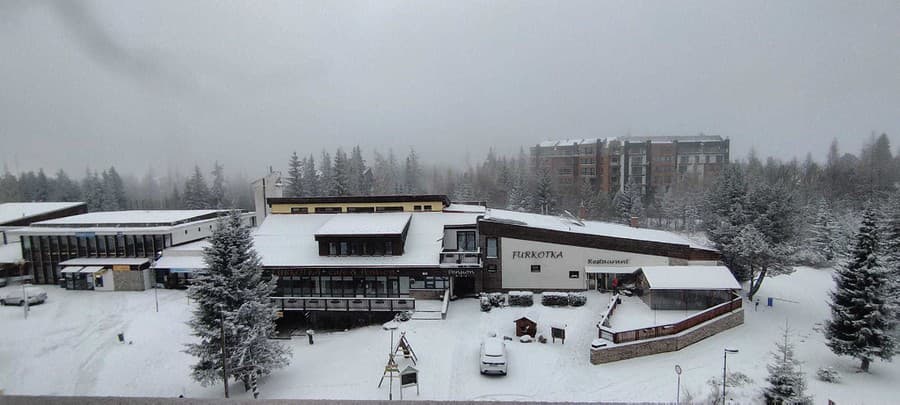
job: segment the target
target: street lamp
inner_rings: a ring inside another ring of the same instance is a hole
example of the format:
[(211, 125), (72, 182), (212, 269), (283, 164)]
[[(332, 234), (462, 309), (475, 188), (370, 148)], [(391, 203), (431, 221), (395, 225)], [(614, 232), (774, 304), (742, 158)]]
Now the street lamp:
[(680, 365), (675, 364), (675, 370), (677, 377), (677, 382), (676, 401), (676, 405), (681, 403), (680, 402), (680, 378), (682, 371), (682, 367), (681, 369)]
[(723, 385), (722, 396), (723, 400), (722, 404), (724, 405), (726, 400), (726, 382), (727, 376), (726, 372), (727, 368), (727, 354), (736, 354), (740, 351), (737, 349), (725, 348), (723, 356)]
[[(396, 320), (392, 320), (382, 325), (383, 329), (391, 331), (391, 341), (390, 345), (389, 358), (392, 360), (394, 352), (393, 353), (394, 348), (393, 343), (394, 331), (399, 328), (399, 324)], [(392, 390), (393, 372), (391, 369), (389, 379), (389, 400), (392, 400)]]

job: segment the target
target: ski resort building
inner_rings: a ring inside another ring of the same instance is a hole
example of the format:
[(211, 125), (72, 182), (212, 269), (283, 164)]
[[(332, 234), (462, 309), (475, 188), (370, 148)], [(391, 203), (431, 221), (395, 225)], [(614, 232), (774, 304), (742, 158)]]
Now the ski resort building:
[[(227, 212), (222, 210), (157, 210), (153, 211), (118, 211), (94, 212), (35, 222), (28, 226), (13, 230), (8, 233), (19, 239), (26, 272), (33, 275), (35, 284), (59, 284), (71, 289), (142, 290), (152, 285), (151, 263), (164, 249), (204, 239), (212, 233), (217, 218)], [(247, 223), (252, 224), (254, 219), (253, 214), (243, 214)], [(166, 281), (167, 272), (159, 271), (156, 278)]]
[(7, 234), (13, 230), (30, 225), (31, 223), (74, 215), (86, 213), (88, 208), (84, 202), (16, 202), (0, 204), (0, 278), (19, 275), (20, 267), (23, 263), (22, 251), (19, 239)]
[(274, 198), (268, 200), (271, 212), (253, 236), (265, 269), (278, 277), (278, 287), (274, 299), (281, 311), (396, 311), (416, 308), (417, 302), (488, 292), (516, 290), (545, 291), (577, 291), (612, 288), (613, 279), (621, 278), (639, 290), (642, 286), (636, 272), (642, 267), (668, 269), (674, 274), (695, 266), (716, 266), (720, 257), (719, 253), (672, 233), (579, 219), (490, 209), (483, 206), (452, 204), (444, 195), (410, 196)]

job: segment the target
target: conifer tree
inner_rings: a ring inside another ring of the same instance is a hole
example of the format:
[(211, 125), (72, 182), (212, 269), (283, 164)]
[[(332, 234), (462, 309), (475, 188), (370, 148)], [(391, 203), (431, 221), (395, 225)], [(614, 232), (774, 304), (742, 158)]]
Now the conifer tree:
[(207, 268), (198, 271), (187, 293), (196, 304), (192, 318), (188, 323), (199, 342), (188, 344), (185, 352), (197, 358), (197, 362), (191, 368), (193, 378), (205, 386), (221, 381), (227, 368), (227, 377), (242, 381), (246, 389), (251, 390), (255, 399), (259, 393), (259, 378), (287, 365), (289, 361), (290, 350), (269, 337), (275, 332), (276, 313), (269, 297), (275, 290), (275, 280), (263, 273), (259, 258), (252, 245), (252, 238), (249, 227), (242, 223), (239, 211), (234, 210), (226, 217), (220, 219), (203, 253)]
[(894, 353), (896, 344), (894, 337), (890, 334), (896, 322), (892, 300), (889, 296), (888, 274), (879, 251), (879, 232), (874, 209), (870, 207), (866, 210), (853, 247), (846, 262), (837, 268), (834, 277), (837, 286), (832, 292), (830, 305), (832, 317), (826, 324), (825, 334), (828, 346), (835, 354), (855, 357), (861, 361), (861, 371), (868, 371), (870, 362), (876, 358), (890, 360)]
[(776, 351), (772, 353), (774, 362), (767, 365), (769, 374), (766, 380), (769, 384), (763, 391), (763, 396), (767, 404), (774, 405), (812, 404), (811, 398), (805, 395), (806, 383), (803, 373), (800, 368), (800, 362), (794, 358), (794, 346), (790, 339), (790, 330), (787, 325), (783, 331), (783, 342), (776, 342)]
[(79, 186), (60, 168), (56, 173), (55, 177), (53, 181), (53, 186), (50, 195), (50, 199), (53, 201), (70, 201), (72, 202), (81, 200), (81, 191)]
[(125, 194), (123, 181), (114, 167), (111, 167), (102, 173), (102, 185), (103, 189), (102, 206), (104, 211), (119, 210), (124, 210), (127, 206), (127, 198)]
[(302, 182), (303, 186), (302, 188), (306, 196), (317, 196), (321, 195), (320, 180), (319, 175), (317, 171), (314, 157), (311, 154), (309, 157), (303, 160), (302, 171)]
[(217, 160), (211, 173), (213, 178), (212, 186), (210, 189), (210, 208), (221, 209), (225, 208), (231, 205), (226, 202), (226, 197), (225, 180), (223, 167)]
[(332, 196), (346, 196), (351, 194), (350, 167), (350, 162), (346, 154), (342, 148), (338, 148), (335, 154), (334, 159), (332, 175)]
[(0, 203), (5, 202), (14, 202), (21, 201), (22, 197), (19, 186), (18, 179), (10, 172), (6, 166), (4, 166), (4, 172), (0, 180)]
[(333, 173), (332, 161), (330, 154), (323, 150), (320, 165), (320, 173), (319, 177), (320, 195), (327, 196), (335, 196), (335, 181)]
[(300, 197), (304, 196), (303, 189), (303, 173), (302, 164), (295, 150), (290, 157), (287, 180), (287, 184), (284, 191), (285, 197)]
[(103, 187), (103, 183), (96, 172), (92, 172), (88, 169), (82, 182), (83, 197), (89, 211), (98, 211), (102, 210), (103, 199), (104, 192)]
[(186, 181), (182, 196), (183, 202), (184, 209), (206, 209), (210, 208), (210, 194), (209, 189), (198, 166), (195, 166), (194, 174)]
[(534, 211), (544, 214), (552, 214), (556, 212), (557, 198), (553, 185), (549, 168), (542, 168), (538, 170), (533, 197), (532, 206)]
[[(421, 193), (422, 189), (421, 183), (422, 173), (417, 154), (413, 148), (410, 148), (410, 152), (406, 159), (404, 174), (404, 192), (408, 194), (416, 194)], [(470, 180), (470, 185), (471, 183), (471, 177)]]

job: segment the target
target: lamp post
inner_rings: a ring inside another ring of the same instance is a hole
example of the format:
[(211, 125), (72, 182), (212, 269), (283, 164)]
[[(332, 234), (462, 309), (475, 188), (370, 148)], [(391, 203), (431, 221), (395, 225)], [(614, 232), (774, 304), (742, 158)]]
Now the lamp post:
[(681, 403), (680, 402), (680, 376), (682, 372), (682, 367), (681, 369), (680, 365), (675, 365), (675, 370), (677, 377), (677, 382), (676, 401), (676, 405)]
[[(384, 330), (389, 330), (391, 334), (391, 340), (389, 354), (389, 358), (393, 359), (394, 350), (393, 341), (394, 331), (399, 328), (399, 323), (394, 320), (392, 320), (382, 325)], [(389, 400), (392, 400), (392, 391), (393, 371), (390, 371), (389, 382)]]
[(723, 356), (723, 383), (722, 396), (723, 400), (722, 404), (724, 405), (726, 400), (726, 387), (727, 371), (726, 373), (727, 367), (727, 354), (737, 354), (740, 350), (736, 349), (725, 348)]

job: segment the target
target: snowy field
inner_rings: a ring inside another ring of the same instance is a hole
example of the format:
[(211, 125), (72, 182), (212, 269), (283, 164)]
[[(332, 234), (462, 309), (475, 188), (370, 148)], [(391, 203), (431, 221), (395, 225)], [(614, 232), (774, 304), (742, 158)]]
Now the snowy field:
[[(751, 377), (755, 384), (734, 390), (736, 400), (743, 403), (759, 402), (758, 392), (764, 381), (769, 354), (786, 319), (794, 330), (797, 353), (817, 404), (833, 398), (837, 403), (871, 404), (895, 402), (896, 383), (900, 381), (900, 363), (873, 362), (870, 374), (855, 373), (857, 361), (830, 354), (819, 331), (822, 321), (828, 317), (827, 292), (833, 284), (828, 270), (800, 269), (795, 274), (766, 280), (759, 297), (772, 296), (798, 302), (775, 301), (774, 308), (761, 308), (757, 313), (746, 302), (746, 324), (679, 351), (596, 366), (589, 364), (589, 342), (597, 335), (594, 325), (607, 297), (591, 293), (587, 306), (579, 308), (544, 308), (537, 301), (535, 307), (495, 309), (489, 313), (481, 313), (474, 298), (453, 302), (446, 321), (410, 321), (401, 326), (419, 357), (421, 394), (416, 398), (414, 388), (405, 390), (404, 399), (604, 401), (674, 401), (676, 388), (674, 365), (682, 366), (682, 397), (689, 392), (697, 402), (706, 399), (709, 391), (706, 381), (722, 373), (722, 349), (727, 346), (739, 349), (741, 353), (729, 356), (729, 371), (739, 371)], [(0, 389), (17, 394), (220, 397), (221, 386), (203, 387), (190, 380), (188, 367), (193, 359), (181, 352), (184, 343), (192, 340), (185, 322), (189, 317), (189, 304), (183, 291), (159, 290), (160, 313), (154, 311), (154, 292), (97, 292), (67, 291), (46, 285), (50, 298), (46, 304), (34, 306), (26, 321), (19, 307), (0, 307), (3, 341), (0, 347)], [(325, 398), (388, 399), (387, 385), (377, 388), (391, 335), (375, 326), (342, 332), (318, 334), (312, 347), (301, 337), (289, 342), (294, 352), (292, 365), (269, 376), (260, 389), (264, 398)], [(539, 332), (547, 336), (550, 321), (568, 324), (566, 344), (508, 342), (509, 376), (481, 376), (478, 371), (479, 342), (489, 331), (514, 336), (513, 320), (527, 313), (538, 315)], [(826, 384), (813, 378), (816, 368), (828, 365), (837, 368), (845, 378), (841, 384)], [(633, 321), (615, 323), (641, 302), (626, 301), (613, 318), (616, 328)], [(684, 314), (657, 314), (657, 323), (665, 323)], [(117, 343), (116, 333), (123, 332), (129, 344)], [(237, 385), (232, 390), (233, 396), (248, 397)]]

